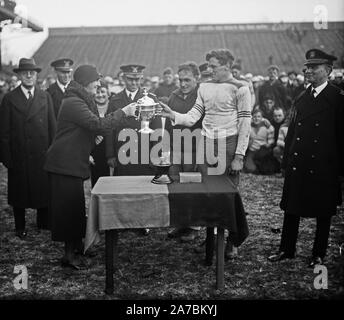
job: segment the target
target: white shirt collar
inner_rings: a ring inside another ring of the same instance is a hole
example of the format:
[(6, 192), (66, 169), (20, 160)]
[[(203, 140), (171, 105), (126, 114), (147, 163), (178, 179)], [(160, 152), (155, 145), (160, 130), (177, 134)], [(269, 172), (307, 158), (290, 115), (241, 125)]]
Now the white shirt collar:
[[(22, 85), (20, 86), (22, 91), (27, 99), (29, 99), (29, 90)], [(34, 96), (35, 87), (33, 87), (30, 89), (32, 96)]]
[(69, 82), (65, 85), (61, 84), (57, 78), (56, 81), (56, 82), (59, 87), (64, 94), (65, 92), (65, 88), (68, 86)]
[(132, 92), (131, 92), (126, 89), (125, 90), (127, 95), (129, 98), (131, 94), (133, 100), (136, 95), (138, 91), (138, 88), (136, 91)]
[(319, 86), (315, 88), (313, 86), (313, 88), (316, 92), (315, 94), (314, 92), (314, 97), (318, 96), (325, 87), (327, 86), (328, 82), (329, 81), (325, 81), (324, 83)]

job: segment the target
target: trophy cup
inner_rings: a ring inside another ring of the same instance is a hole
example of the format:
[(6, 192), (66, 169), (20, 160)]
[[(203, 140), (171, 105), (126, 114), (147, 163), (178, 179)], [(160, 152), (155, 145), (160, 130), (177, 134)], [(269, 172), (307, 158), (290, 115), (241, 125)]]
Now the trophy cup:
[[(162, 151), (162, 155), (159, 159), (159, 163), (154, 163), (154, 165), (156, 169), (156, 174), (152, 180), (151, 181), (152, 183), (157, 184), (169, 184), (173, 182), (172, 178), (169, 175), (169, 169), (172, 165), (170, 159), (170, 151), (164, 151), (164, 147)], [(164, 135), (165, 123), (166, 119), (165, 117), (161, 117), (162, 123), (162, 139), (164, 139)]]
[(160, 103), (156, 103), (152, 98), (148, 97), (148, 93), (146, 88), (144, 88), (143, 91), (143, 97), (138, 100), (137, 102), (138, 110), (138, 114), (136, 118), (136, 120), (141, 120), (142, 127), (139, 131), (139, 132), (147, 134), (155, 132), (149, 126), (149, 124), (150, 120), (154, 118), (156, 114), (156, 106)]

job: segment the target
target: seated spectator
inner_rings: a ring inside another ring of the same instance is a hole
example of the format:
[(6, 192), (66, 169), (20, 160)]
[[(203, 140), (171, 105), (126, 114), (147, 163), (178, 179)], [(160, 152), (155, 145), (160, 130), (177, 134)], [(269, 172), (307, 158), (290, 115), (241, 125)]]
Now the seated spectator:
[(260, 111), (261, 110), (263, 117), (269, 121), (271, 124), (273, 121), (273, 114), (275, 107), (275, 100), (273, 96), (269, 95), (268, 95), (264, 97), (263, 104), (259, 106)]
[(286, 113), (284, 109), (279, 107), (277, 107), (273, 109), (273, 121), (270, 123), (273, 125), (274, 129), (274, 146), (276, 145), (278, 136), (279, 130), (281, 126), (284, 122), (286, 118)]
[(167, 102), (172, 92), (178, 89), (174, 82), (174, 74), (172, 68), (166, 68), (163, 73), (163, 81), (159, 86), (154, 92), (158, 99), (164, 103), (168, 103)]
[(159, 86), (160, 80), (158, 76), (155, 76), (151, 77), (151, 88), (150, 92), (152, 93), (156, 92), (155, 91)]
[(273, 173), (274, 168), (273, 167), (272, 148), (271, 148), (274, 142), (274, 127), (272, 126), (266, 127), (263, 120), (263, 116), (262, 111), (257, 108), (253, 111), (250, 136), (248, 147), (245, 158), (244, 165), (244, 171), (249, 173), (264, 174), (269, 174)]
[[(286, 133), (287, 127), (286, 122), (287, 122), (286, 118), (286, 114), (283, 108), (275, 108), (273, 112), (273, 120), (272, 124), (274, 128), (274, 136), (273, 153), (275, 160), (276, 158), (275, 164), (275, 168), (274, 172), (279, 173), (281, 168), (280, 167), (283, 154), (284, 146), (284, 140)], [(279, 137), (279, 135), (281, 140), (278, 144)], [(281, 142), (283, 139), (283, 147), (282, 149), (282, 144)]]

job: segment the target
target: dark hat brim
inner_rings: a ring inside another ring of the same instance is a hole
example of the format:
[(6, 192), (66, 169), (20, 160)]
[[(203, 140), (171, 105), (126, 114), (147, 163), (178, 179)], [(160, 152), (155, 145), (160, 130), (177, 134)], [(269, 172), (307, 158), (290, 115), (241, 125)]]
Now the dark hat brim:
[(305, 66), (310, 65), (319, 65), (323, 64), (332, 65), (333, 63), (333, 62), (326, 59), (308, 59), (304, 64)]
[(13, 72), (17, 73), (21, 71), (36, 71), (38, 73), (42, 71), (42, 69), (38, 67), (22, 67), (20, 68), (15, 68), (14, 67)]

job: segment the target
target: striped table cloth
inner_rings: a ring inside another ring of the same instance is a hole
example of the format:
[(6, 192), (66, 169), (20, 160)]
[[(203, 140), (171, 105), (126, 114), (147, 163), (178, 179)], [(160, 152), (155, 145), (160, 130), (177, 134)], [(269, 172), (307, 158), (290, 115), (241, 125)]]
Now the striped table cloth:
[(171, 185), (158, 185), (151, 183), (153, 176), (117, 176), (115, 177), (101, 177), (92, 190), (88, 214), (85, 244), (85, 251), (93, 244), (99, 241), (99, 231), (115, 229), (136, 228), (180, 227), (193, 226), (222, 227), (228, 229), (230, 238), (237, 247), (245, 240), (249, 233), (245, 214), (240, 194), (227, 176), (202, 176), (202, 183), (187, 183), (181, 184), (178, 177), (173, 177), (174, 181)]

